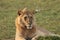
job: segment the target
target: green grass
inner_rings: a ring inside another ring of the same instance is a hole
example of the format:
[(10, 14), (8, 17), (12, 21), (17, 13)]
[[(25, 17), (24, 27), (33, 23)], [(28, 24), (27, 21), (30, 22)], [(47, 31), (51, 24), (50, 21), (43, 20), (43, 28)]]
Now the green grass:
[[(15, 26), (14, 22), (17, 15), (18, 8), (19, 9), (24, 9), (22, 8), (27, 7), (29, 9), (40, 9), (40, 13), (39, 11), (36, 15), (35, 13), (36, 21), (36, 22), (39, 26), (44, 28), (48, 30), (57, 34), (60, 34), (60, 0), (0, 0), (0, 40), (5, 40), (12, 39), (10, 40), (14, 39), (15, 35)], [(49, 38), (48, 36), (48, 39), (45, 40), (48, 40), (52, 37)], [(42, 36), (42, 40), (44, 39)], [(53, 38), (53, 40), (54, 40), (54, 39)], [(57, 38), (57, 40), (58, 40), (58, 39)]]
[(36, 40), (60, 40), (60, 38), (55, 36), (51, 37), (53, 36), (49, 36), (45, 37), (40, 37)]

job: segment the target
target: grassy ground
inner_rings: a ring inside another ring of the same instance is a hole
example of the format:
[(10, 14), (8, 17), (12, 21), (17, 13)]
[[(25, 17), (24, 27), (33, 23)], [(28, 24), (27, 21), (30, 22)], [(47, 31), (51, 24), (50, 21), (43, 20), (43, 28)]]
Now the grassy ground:
[[(14, 39), (15, 35), (15, 26), (14, 22), (17, 15), (17, 10), (19, 9), (23, 9), (24, 7), (28, 7), (30, 9), (37, 9), (41, 11), (36, 14), (35, 15), (36, 19), (36, 23), (41, 27), (43, 27), (48, 30), (57, 34), (60, 34), (60, 0), (0, 0), (0, 40), (10, 40)], [(48, 39), (50, 38), (46, 39), (46, 40), (50, 40)], [(45, 38), (41, 39), (43, 40)], [(55, 40), (54, 38), (53, 40)], [(58, 38), (57, 40), (59, 40)], [(51, 40), (52, 40), (52, 39), (51, 38)]]
[(49, 36), (45, 37), (39, 37), (38, 40), (60, 40), (60, 38), (55, 36), (51, 37), (53, 36)]

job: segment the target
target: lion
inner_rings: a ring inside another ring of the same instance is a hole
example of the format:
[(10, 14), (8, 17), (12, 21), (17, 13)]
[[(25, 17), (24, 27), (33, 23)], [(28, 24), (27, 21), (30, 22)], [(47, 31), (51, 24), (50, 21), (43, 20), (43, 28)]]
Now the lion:
[(20, 10), (18, 11), (18, 15), (15, 22), (16, 28), (16, 36), (15, 40), (30, 40), (35, 36), (36, 28), (34, 26), (33, 20), (33, 16), (34, 12), (32, 10), (32, 12), (27, 10), (25, 7), (23, 10)]
[(36, 25), (34, 19), (34, 14), (37, 13), (33, 10), (27, 10), (27, 8), (22, 9), (24, 10), (18, 10), (18, 15), (15, 21), (16, 29), (16, 33), (15, 40), (38, 40), (36, 39), (40, 36), (44, 36), (52, 34), (51, 33), (51, 32), (48, 31), (42, 28), (40, 28), (37, 26)]

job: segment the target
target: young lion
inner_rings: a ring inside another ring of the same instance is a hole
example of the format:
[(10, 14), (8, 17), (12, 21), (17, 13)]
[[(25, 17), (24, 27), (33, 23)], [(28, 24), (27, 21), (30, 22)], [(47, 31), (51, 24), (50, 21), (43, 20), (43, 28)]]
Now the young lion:
[(31, 40), (35, 35), (36, 29), (34, 25), (33, 18), (33, 16), (34, 12), (32, 11), (28, 11), (25, 7), (23, 10), (19, 10), (18, 13), (18, 17), (17, 17), (15, 22), (16, 26), (16, 36), (15, 40)]
[(33, 16), (35, 12), (36, 11), (31, 11), (26, 9), (28, 8), (23, 8), (25, 9), (21, 10), (18, 11), (18, 15), (15, 21), (16, 29), (16, 35), (15, 40), (37, 40), (35, 39), (41, 35), (42, 36), (50, 35), (51, 33), (48, 31), (44, 29), (40, 28), (38, 28), (34, 22), (34, 20)]

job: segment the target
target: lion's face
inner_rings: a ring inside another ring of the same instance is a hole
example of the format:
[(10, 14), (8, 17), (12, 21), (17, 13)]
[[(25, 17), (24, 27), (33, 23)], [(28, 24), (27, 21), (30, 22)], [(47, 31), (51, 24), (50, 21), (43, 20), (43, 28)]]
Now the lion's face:
[(25, 9), (22, 11), (20, 10), (18, 13), (20, 17), (20, 21), (24, 26), (25, 27), (28, 29), (32, 29), (33, 19), (33, 12), (29, 11)]
[(24, 16), (22, 16), (21, 20), (23, 24), (24, 24), (27, 29), (31, 29), (32, 28), (33, 18), (31, 14), (26, 14), (28, 13), (24, 14)]

